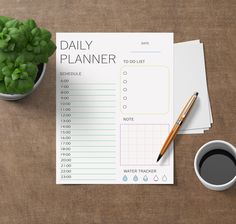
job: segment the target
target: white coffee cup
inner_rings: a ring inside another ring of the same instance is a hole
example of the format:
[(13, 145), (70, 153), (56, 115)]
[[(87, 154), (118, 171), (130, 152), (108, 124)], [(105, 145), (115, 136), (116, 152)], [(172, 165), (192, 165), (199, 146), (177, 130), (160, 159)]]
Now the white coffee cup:
[(236, 175), (233, 179), (226, 183), (220, 185), (212, 184), (208, 182), (202, 178), (199, 172), (199, 164), (203, 156), (208, 152), (215, 149), (222, 149), (227, 151), (234, 156), (235, 159), (236, 157), (236, 148), (231, 144), (225, 141), (219, 140), (213, 140), (203, 145), (198, 151), (195, 157), (194, 162), (194, 167), (196, 175), (203, 185), (209, 189), (217, 191), (222, 191), (227, 189), (234, 185), (234, 184), (236, 181)]

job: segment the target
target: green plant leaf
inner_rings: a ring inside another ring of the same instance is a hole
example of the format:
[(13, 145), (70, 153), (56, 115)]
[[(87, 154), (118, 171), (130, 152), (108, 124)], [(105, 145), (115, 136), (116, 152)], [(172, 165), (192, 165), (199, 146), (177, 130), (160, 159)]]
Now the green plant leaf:
[(41, 30), (41, 38), (47, 42), (51, 39), (51, 33), (47, 30), (43, 28), (39, 29)]
[(56, 49), (56, 45), (50, 40), (48, 44), (48, 57), (49, 57), (54, 53)]
[[(18, 84), (18, 80), (15, 80), (9, 79), (8, 84), (7, 86), (5, 81), (5, 84), (7, 92), (12, 93), (18, 93), (17, 88)], [(5, 79), (8, 78), (10, 77), (5, 77)]]
[(33, 80), (34, 80), (36, 76), (38, 71), (38, 67), (33, 63), (27, 63), (26, 66), (26, 72), (29, 73), (27, 74), (33, 78)]
[(23, 25), (20, 26), (19, 29), (22, 33), (24, 33), (25, 36), (28, 41), (31, 41), (33, 37), (31, 33), (31, 31), (29, 27), (23, 24)]
[(27, 79), (29, 77), (28, 73), (24, 71), (24, 73), (23, 71), (20, 77), (22, 79)]
[(35, 28), (31, 30), (31, 34), (34, 36), (36, 36), (40, 35), (40, 29), (36, 27)]
[(12, 80), (16, 80), (20, 78), (20, 74), (15, 73), (15, 75), (13, 72), (12, 76)]
[(12, 68), (11, 70), (8, 66), (6, 66), (2, 68), (2, 74), (6, 76), (7, 78), (7, 76), (11, 76), (12, 72)]
[(8, 68), (12, 70), (13, 73), (14, 66), (13, 62), (8, 62), (6, 63), (8, 67)]
[(23, 20), (23, 24), (29, 27), (30, 29), (31, 30), (36, 27), (37, 27), (37, 26), (34, 20), (33, 19), (29, 19), (24, 21)]
[(39, 40), (36, 39), (38, 38), (34, 38), (33, 43), (32, 41), (32, 45), (36, 47), (37, 46), (39, 45)]
[(20, 78), (21, 70), (18, 68), (16, 68), (13, 72), (11, 76), (12, 76), (12, 80), (16, 80)]
[(22, 36), (22, 32), (18, 29), (14, 27), (13, 28), (9, 28), (8, 31), (9, 31), (9, 35), (15, 40), (17, 41), (20, 36), (21, 34)]
[(40, 42), (40, 51), (41, 53), (45, 53), (48, 54), (48, 43), (46, 41), (42, 40)]
[(29, 43), (26, 48), (28, 52), (29, 51), (33, 51), (33, 48)]
[(8, 52), (4, 54), (6, 55), (6, 61), (9, 62), (14, 62), (16, 60), (17, 56), (17, 52)]
[(15, 43), (11, 43), (9, 44), (8, 45), (8, 49), (7, 47), (8, 51), (13, 51), (15, 47)]
[(20, 67), (21, 71), (25, 71), (27, 66), (26, 64), (20, 64), (19, 69)]
[(33, 80), (31, 78), (27, 78), (29, 79), (23, 80), (19, 79), (18, 81), (18, 85), (17, 90), (19, 93), (24, 93), (28, 92), (33, 89), (34, 84)]
[(12, 39), (11, 38), (9, 34), (5, 34), (4, 36), (4, 40), (7, 42), (8, 42)]
[(38, 54), (40, 55), (35, 55), (34, 59), (34, 63), (39, 64), (43, 63), (47, 63), (48, 61), (48, 55), (46, 54)]
[(34, 47), (33, 51), (35, 54), (39, 54), (40, 52), (40, 46), (35, 46), (37, 47)]
[(25, 61), (32, 62), (34, 59), (34, 54), (31, 52), (29, 52), (25, 50), (26, 51), (22, 51), (21, 54), (22, 55), (24, 56), (25, 60)]
[(6, 88), (7, 89), (9, 87), (12, 80), (10, 77), (6, 76), (5, 75), (4, 80)]
[(0, 72), (0, 81), (4, 80), (4, 76), (2, 72)]
[(46, 47), (47, 45), (47, 41), (43, 40), (40, 41), (40, 46), (42, 47)]
[(0, 22), (0, 31), (1, 33), (4, 27), (4, 23), (3, 25), (1, 21)]
[(8, 33), (8, 28), (4, 27), (2, 31), (2, 35), (3, 33), (4, 35)]
[(0, 16), (0, 22), (1, 20), (4, 24), (8, 21), (13, 19), (12, 18), (4, 16)]
[(15, 65), (21, 65), (22, 64), (26, 61), (25, 58), (24, 54), (22, 54), (18, 56), (15, 61)]
[(6, 93), (7, 92), (4, 81), (0, 81), (0, 92), (2, 93)]
[(6, 53), (0, 52), (0, 63), (4, 62), (7, 58), (5, 54)]
[(0, 49), (4, 49), (8, 46), (8, 42), (6, 40), (2, 39), (1, 41), (0, 39)]
[(8, 21), (5, 23), (5, 26), (8, 28), (18, 27), (19, 23), (19, 21), (15, 19), (13, 19)]

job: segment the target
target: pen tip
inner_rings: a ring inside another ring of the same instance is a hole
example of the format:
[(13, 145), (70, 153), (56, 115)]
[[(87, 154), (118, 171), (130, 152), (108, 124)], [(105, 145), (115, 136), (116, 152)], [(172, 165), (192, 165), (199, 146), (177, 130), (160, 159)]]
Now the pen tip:
[(161, 159), (162, 155), (160, 153), (157, 159), (157, 162)]
[(199, 93), (197, 92), (195, 92), (195, 94), (197, 97)]

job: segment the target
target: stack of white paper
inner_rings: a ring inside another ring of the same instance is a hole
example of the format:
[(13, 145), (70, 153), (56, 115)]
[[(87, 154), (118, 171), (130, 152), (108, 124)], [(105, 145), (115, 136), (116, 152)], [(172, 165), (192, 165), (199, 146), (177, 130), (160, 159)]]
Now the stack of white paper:
[(184, 106), (193, 93), (197, 91), (199, 93), (198, 98), (190, 113), (186, 119), (179, 132), (179, 134), (193, 134), (202, 133), (210, 128), (213, 121), (210, 103), (207, 86), (203, 44), (198, 40), (185, 42), (174, 44), (174, 117), (176, 120)]

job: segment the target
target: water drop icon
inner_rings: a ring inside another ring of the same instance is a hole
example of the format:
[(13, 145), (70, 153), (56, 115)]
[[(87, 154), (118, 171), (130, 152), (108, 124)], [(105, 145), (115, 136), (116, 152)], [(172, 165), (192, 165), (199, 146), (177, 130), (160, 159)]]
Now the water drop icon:
[(128, 178), (125, 174), (123, 177), (123, 181), (125, 182), (129, 179)]
[(153, 179), (154, 181), (158, 181), (159, 179), (157, 175), (155, 175)]
[(138, 180), (138, 178), (136, 174), (133, 178), (133, 181), (137, 182)]
[(143, 178), (143, 179), (146, 183), (148, 180), (148, 178), (146, 174)]
[(165, 183), (167, 180), (167, 178), (165, 174), (162, 178), (162, 179)]

